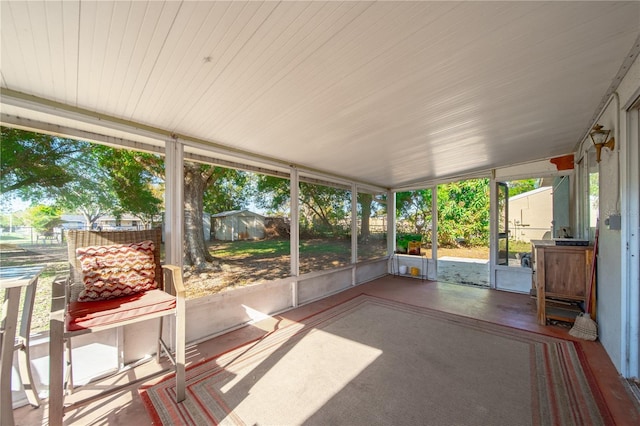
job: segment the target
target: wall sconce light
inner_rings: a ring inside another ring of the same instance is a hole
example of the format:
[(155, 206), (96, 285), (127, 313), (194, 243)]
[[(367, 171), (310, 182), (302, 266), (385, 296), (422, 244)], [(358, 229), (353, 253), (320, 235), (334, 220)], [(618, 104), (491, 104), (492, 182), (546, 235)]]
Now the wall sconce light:
[(596, 149), (596, 161), (599, 163), (601, 160), (601, 151), (603, 147), (606, 147), (613, 151), (615, 147), (615, 140), (613, 136), (607, 141), (610, 131), (610, 130), (604, 130), (602, 125), (596, 124), (590, 134), (593, 143)]

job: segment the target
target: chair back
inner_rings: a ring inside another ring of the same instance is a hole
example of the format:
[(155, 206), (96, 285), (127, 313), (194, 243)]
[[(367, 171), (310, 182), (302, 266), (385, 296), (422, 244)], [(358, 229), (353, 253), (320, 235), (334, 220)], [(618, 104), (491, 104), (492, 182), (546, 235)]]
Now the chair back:
[(84, 288), (82, 277), (82, 272), (80, 263), (76, 255), (76, 249), (92, 246), (104, 246), (116, 244), (127, 244), (140, 242), (150, 240), (154, 242), (155, 278), (159, 289), (164, 289), (164, 275), (162, 270), (160, 254), (161, 253), (162, 233), (160, 228), (146, 230), (122, 231), (97, 231), (69, 230), (66, 234), (70, 274), (69, 291), (68, 293), (69, 301), (75, 301), (80, 293)]

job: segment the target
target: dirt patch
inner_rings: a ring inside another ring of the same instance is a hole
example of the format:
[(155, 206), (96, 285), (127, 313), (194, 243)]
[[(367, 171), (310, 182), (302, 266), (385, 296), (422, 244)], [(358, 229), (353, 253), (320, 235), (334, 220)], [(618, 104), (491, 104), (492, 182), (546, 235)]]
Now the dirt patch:
[(257, 282), (274, 280), (288, 276), (290, 271), (290, 256), (281, 256), (277, 258), (261, 259), (249, 259), (216, 261), (209, 270), (196, 272), (192, 267), (185, 267), (184, 274), (187, 299), (196, 298), (220, 292), (225, 290), (243, 286)]
[[(489, 260), (490, 251), (488, 247), (465, 247), (449, 248), (439, 247), (437, 250), (437, 254), (438, 258), (447, 257), (455, 257), (475, 259)], [(432, 257), (431, 249), (429, 248), (422, 247), (421, 251), (427, 258), (431, 259)]]
[[(217, 293), (231, 289), (261, 282), (270, 281), (290, 276), (290, 255), (276, 257), (231, 259), (217, 260), (212, 264), (212, 269), (198, 272), (189, 267), (185, 267), (184, 277), (187, 299), (196, 298)], [(350, 264), (350, 257), (327, 254), (315, 254), (311, 256), (300, 256), (300, 274), (344, 266)]]

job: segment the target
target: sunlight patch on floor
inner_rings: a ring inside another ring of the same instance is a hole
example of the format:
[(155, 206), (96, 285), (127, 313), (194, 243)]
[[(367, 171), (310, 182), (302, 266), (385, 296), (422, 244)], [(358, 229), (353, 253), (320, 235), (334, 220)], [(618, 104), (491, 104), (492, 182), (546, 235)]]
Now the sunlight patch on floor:
[(242, 307), (251, 320), (250, 322), (257, 322), (266, 319), (271, 318), (271, 316), (243, 304)]
[[(224, 386), (223, 392), (236, 392), (235, 385), (247, 386), (247, 393), (234, 409), (234, 414), (242, 418), (251, 418), (243, 415), (244, 411), (263, 407), (262, 412), (277, 418), (288, 418), (292, 424), (302, 424), (343, 389), (382, 354), (382, 350), (320, 330), (313, 330), (285, 352), (282, 356), (277, 356), (273, 353), (262, 361), (259, 365), (237, 371), (235, 377)], [(299, 404), (284, 417), (277, 410), (290, 410), (287, 404), (282, 404), (283, 399), (293, 395), (305, 402), (303, 406)], [(224, 419), (220, 424), (224, 424), (232, 419)], [(265, 424), (269, 423), (269, 419), (265, 419)]]

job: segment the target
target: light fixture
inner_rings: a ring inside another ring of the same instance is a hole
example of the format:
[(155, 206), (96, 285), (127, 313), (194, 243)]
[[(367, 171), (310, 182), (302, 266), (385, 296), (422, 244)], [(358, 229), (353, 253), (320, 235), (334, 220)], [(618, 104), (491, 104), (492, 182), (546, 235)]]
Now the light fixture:
[(603, 147), (606, 147), (613, 151), (615, 147), (615, 140), (612, 136), (609, 140), (607, 140), (610, 132), (610, 130), (604, 130), (602, 125), (596, 124), (590, 134), (593, 143), (596, 149), (596, 161), (599, 163), (601, 160), (601, 151)]

